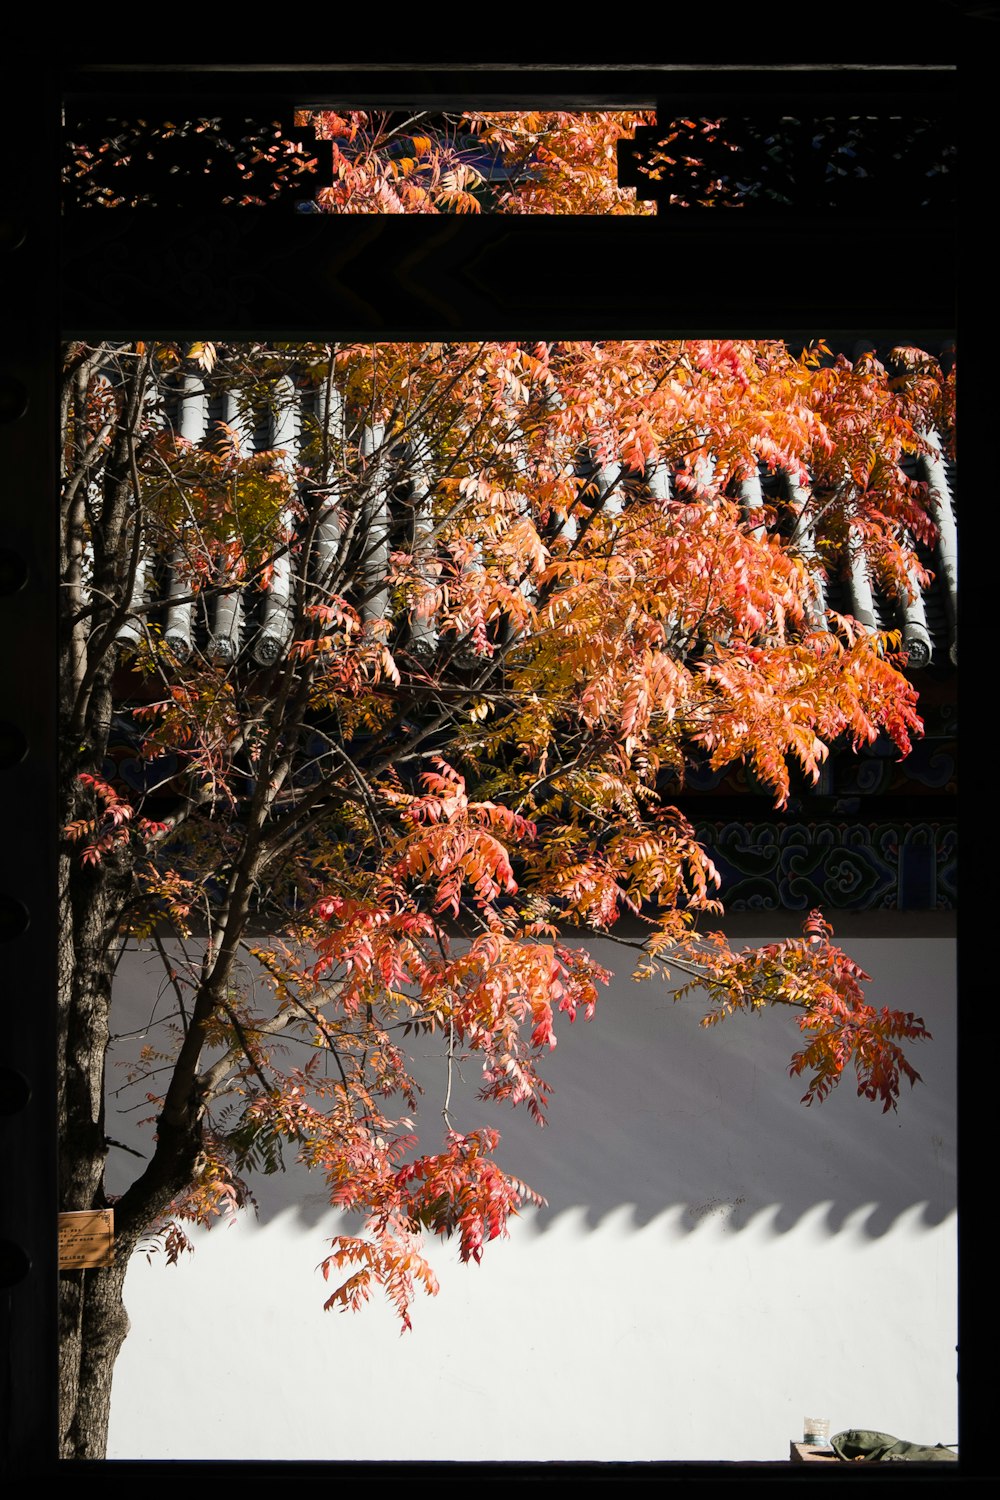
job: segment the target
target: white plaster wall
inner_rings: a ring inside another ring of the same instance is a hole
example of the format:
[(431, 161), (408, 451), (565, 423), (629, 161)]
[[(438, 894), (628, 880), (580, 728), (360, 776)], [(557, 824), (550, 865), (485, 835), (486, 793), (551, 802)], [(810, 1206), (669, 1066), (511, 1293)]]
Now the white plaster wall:
[[(327, 1288), (316, 1269), (337, 1226), (318, 1182), (297, 1171), (258, 1182), (261, 1216), (197, 1235), (197, 1253), (175, 1269), (134, 1257), (125, 1287), (132, 1328), (115, 1372), (110, 1458), (422, 1460), (704, 1460), (785, 1458), (806, 1414), (830, 1417), (831, 1430), (864, 1425), (927, 1443), (956, 1441), (955, 1006), (954, 943), (945, 936), (851, 939), (842, 944), (875, 978), (874, 1000), (922, 1013), (935, 1038), (915, 1050), (923, 1080), (889, 1116), (857, 1097), (848, 1079), (823, 1106), (800, 1106), (803, 1084), (786, 1073), (798, 1033), (791, 1018), (774, 1013), (701, 1029), (697, 1001), (674, 1005), (661, 989), (616, 979), (591, 1022), (565, 1026), (547, 1074), (556, 1088), (544, 1132), (518, 1113), (466, 1103), (460, 1129), (488, 1120), (503, 1131), (502, 1164), (549, 1197), (549, 1209), (527, 1211), (508, 1239), (488, 1245), (481, 1267), (459, 1265), (450, 1245), (433, 1246), (442, 1293), (416, 1303), (413, 1332), (402, 1336), (388, 1307), (374, 1303), (359, 1314), (322, 1313)], [(128, 955), (118, 975), (123, 1017), (145, 1015), (156, 983), (138, 956)], [(439, 1109), (440, 1071), (428, 1063), (426, 1119)], [(600, 961), (622, 970), (622, 950), (598, 944)], [(108, 1132), (125, 1140), (130, 1118), (111, 1113)]]

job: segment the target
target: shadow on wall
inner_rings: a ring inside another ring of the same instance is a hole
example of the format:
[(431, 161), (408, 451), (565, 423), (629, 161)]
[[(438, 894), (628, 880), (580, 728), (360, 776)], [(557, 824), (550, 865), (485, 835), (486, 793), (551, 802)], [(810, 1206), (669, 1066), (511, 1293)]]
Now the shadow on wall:
[[(594, 1020), (556, 1027), (561, 1040), (542, 1071), (553, 1087), (548, 1126), (541, 1130), (526, 1113), (476, 1101), (476, 1060), (466, 1063), (452, 1090), (452, 1115), (460, 1130), (488, 1123), (501, 1132), (500, 1164), (547, 1197), (548, 1207), (524, 1213), (525, 1227), (544, 1234), (567, 1209), (582, 1211), (582, 1222), (593, 1229), (616, 1210), (629, 1209), (638, 1228), (672, 1208), (672, 1232), (689, 1232), (712, 1219), (737, 1232), (766, 1211), (771, 1233), (787, 1233), (808, 1211), (825, 1206), (825, 1227), (834, 1235), (851, 1219), (851, 1229), (873, 1239), (886, 1234), (901, 1215), (916, 1207), (913, 1227), (939, 1225), (956, 1207), (955, 992), (954, 943), (943, 939), (855, 939), (842, 945), (874, 977), (873, 1001), (922, 1014), (934, 1038), (910, 1053), (924, 1081), (905, 1091), (896, 1114), (857, 1096), (851, 1074), (824, 1104), (801, 1105), (804, 1082), (787, 1074), (800, 1035), (793, 1015), (772, 1012), (731, 1019), (712, 1029), (699, 1026), (703, 1009), (695, 996), (675, 1005), (665, 985), (633, 984), (621, 971), (602, 995)], [(321, 1180), (297, 1166), (287, 1151), (288, 1172), (252, 1179), (261, 1225), (290, 1212), (303, 1226), (338, 1232)], [(429, 1052), (418, 1059), (423, 1150), (434, 1150), (445, 1079), (443, 1059)], [(133, 1013), (148, 1012), (157, 981), (140, 956), (127, 954), (117, 981)], [(119, 1101), (110, 1101), (108, 1133), (142, 1149), (141, 1132), (124, 1135), (117, 1125)], [(596, 943), (596, 957), (608, 967), (622, 969), (622, 950)], [(112, 1151), (112, 1173), (129, 1162), (123, 1153)]]

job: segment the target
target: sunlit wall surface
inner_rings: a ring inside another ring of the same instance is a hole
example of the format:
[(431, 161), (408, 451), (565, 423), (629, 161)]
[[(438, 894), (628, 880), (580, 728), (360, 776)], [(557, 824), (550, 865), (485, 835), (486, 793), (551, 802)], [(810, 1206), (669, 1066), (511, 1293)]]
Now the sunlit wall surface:
[[(136, 1255), (125, 1287), (132, 1328), (115, 1373), (109, 1457), (394, 1460), (782, 1460), (807, 1413), (829, 1416), (832, 1431), (865, 1426), (922, 1442), (956, 1442), (955, 949), (941, 918), (888, 915), (855, 920), (844, 947), (874, 977), (873, 998), (922, 1013), (934, 1037), (914, 1051), (923, 1080), (887, 1115), (855, 1096), (848, 1078), (823, 1105), (801, 1105), (802, 1082), (786, 1075), (798, 1034), (791, 1017), (768, 1012), (703, 1031), (696, 998), (674, 1005), (663, 987), (631, 984), (614, 946), (596, 943), (598, 960), (620, 970), (592, 1020), (567, 1029), (547, 1071), (555, 1090), (545, 1131), (521, 1114), (474, 1103), (475, 1078), (468, 1074), (460, 1108), (501, 1129), (503, 1164), (548, 1197), (548, 1208), (526, 1211), (508, 1240), (488, 1245), (481, 1267), (461, 1266), (447, 1243), (433, 1249), (442, 1292), (415, 1305), (413, 1332), (405, 1336), (385, 1304), (343, 1315), (321, 1311), (329, 1288), (316, 1269), (337, 1226), (321, 1184), (295, 1172), (257, 1180), (260, 1215), (196, 1235), (197, 1251), (174, 1269)], [(132, 954), (123, 961), (117, 987), (136, 1025), (147, 1020), (158, 977), (145, 960)], [(427, 1117), (440, 1107), (444, 1085), (442, 1061), (428, 1057), (420, 1068)], [(111, 1113), (109, 1129), (128, 1144), (131, 1115)]]

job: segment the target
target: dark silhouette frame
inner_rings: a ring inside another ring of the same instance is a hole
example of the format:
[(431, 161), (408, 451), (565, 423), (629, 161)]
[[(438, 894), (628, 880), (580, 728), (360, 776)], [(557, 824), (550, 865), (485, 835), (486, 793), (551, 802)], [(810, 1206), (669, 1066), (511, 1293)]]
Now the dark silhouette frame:
[[(55, 1459), (56, 1265), (53, 1083), (56, 889), (53, 829), (55, 715), (55, 371), (59, 337), (130, 334), (257, 336), (480, 337), (559, 336), (835, 336), (879, 340), (900, 328), (939, 341), (954, 332), (955, 223), (804, 212), (795, 232), (807, 253), (791, 253), (787, 220), (762, 212), (720, 217), (709, 210), (681, 219), (326, 218), (237, 210), (186, 214), (118, 210), (60, 218), (58, 183), (62, 102), (70, 97), (115, 106), (141, 97), (196, 108), (200, 99), (307, 104), (321, 98), (483, 104), (483, 71), (435, 65), (307, 73), (70, 65), (30, 56), (14, 58), (4, 101), (11, 159), (0, 220), (0, 268), (9, 313), (0, 373), (0, 449), (6, 485), (0, 546), (0, 634), (7, 648), (0, 677), (0, 775), (5, 792), (6, 836), (0, 847), (0, 943), (6, 977), (6, 1059), (0, 1070), (0, 1127), (9, 1164), (0, 1220), (0, 1336), (8, 1345), (0, 1373), (0, 1454), (15, 1476), (67, 1476)], [(504, 108), (564, 99), (567, 107), (608, 107), (635, 102), (678, 104), (677, 79), (650, 66), (610, 72), (603, 66), (487, 74)], [(752, 1465), (559, 1465), (560, 1475), (631, 1482), (668, 1478), (733, 1479), (763, 1466), (778, 1483), (800, 1478), (793, 1468)], [(730, 70), (686, 71), (683, 88), (702, 113), (759, 101), (767, 76)], [(989, 54), (991, 7), (940, 6), (946, 29), (936, 63), (955, 61), (961, 10), (977, 58)], [(879, 89), (958, 102), (954, 73), (902, 65), (878, 79)], [(114, 1480), (195, 1477), (230, 1465), (118, 1463)], [(378, 1465), (236, 1465), (236, 1479), (288, 1469), (292, 1479), (376, 1469)], [(846, 67), (820, 71), (824, 86), (846, 99), (870, 87), (871, 72)], [(963, 1432), (962, 1478), (990, 1469), (972, 1421)], [(533, 1464), (487, 1465), (474, 1470), (507, 1483), (541, 1476)], [(915, 61), (930, 49), (909, 43), (881, 49), (884, 63)], [(250, 269), (241, 287), (225, 271), (236, 259)], [(800, 67), (793, 78), (796, 91), (819, 85)], [(986, 88), (984, 60), (964, 75)], [(769, 61), (797, 61), (778, 45)], [(962, 1337), (974, 1335), (966, 1304)], [(704, 55), (690, 43), (680, 56)]]

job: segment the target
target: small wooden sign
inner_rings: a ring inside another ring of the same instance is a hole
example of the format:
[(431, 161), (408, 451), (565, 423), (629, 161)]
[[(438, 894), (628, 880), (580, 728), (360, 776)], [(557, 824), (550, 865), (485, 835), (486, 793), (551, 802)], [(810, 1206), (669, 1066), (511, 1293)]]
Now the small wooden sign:
[(58, 1215), (59, 1240), (58, 1245), (59, 1269), (71, 1269), (106, 1266), (114, 1262), (114, 1224), (112, 1207), (97, 1210), (65, 1212)]

